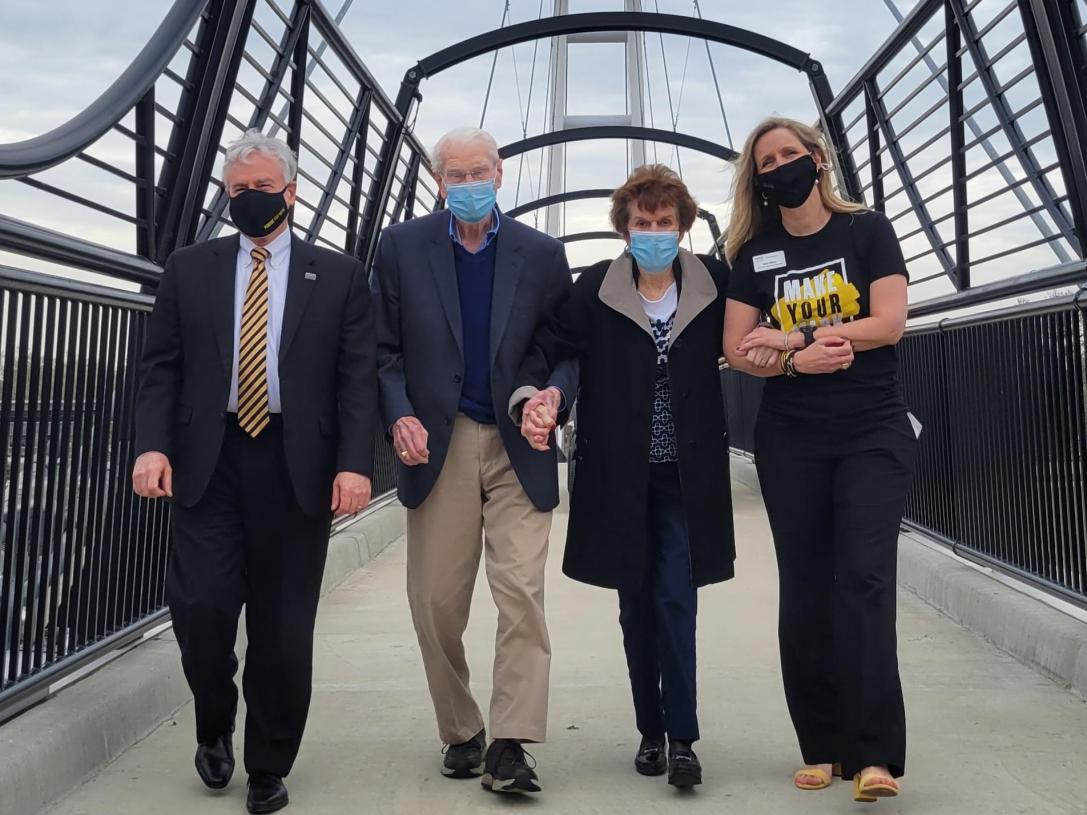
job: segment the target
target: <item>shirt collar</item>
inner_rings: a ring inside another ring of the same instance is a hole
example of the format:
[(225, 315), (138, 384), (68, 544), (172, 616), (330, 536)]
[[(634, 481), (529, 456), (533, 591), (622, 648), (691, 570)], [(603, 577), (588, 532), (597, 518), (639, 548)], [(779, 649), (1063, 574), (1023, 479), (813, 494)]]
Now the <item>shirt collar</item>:
[[(273, 267), (278, 269), (282, 266), (288, 255), (291, 245), (292, 236), (291, 229), (289, 228), (264, 247), (269, 253), (268, 263)], [(250, 261), (252, 251), (257, 245), (246, 235), (239, 233), (240, 240), (239, 247), (239, 252), (246, 261)]]
[[(492, 212), (493, 218), (491, 227), (484, 236), (484, 240), (481, 246), (477, 252), (487, 248), (493, 240), (499, 230), (501, 219), (497, 205)], [(454, 215), (450, 211), (449, 232), (451, 240), (456, 244), (464, 246), (459, 236)]]

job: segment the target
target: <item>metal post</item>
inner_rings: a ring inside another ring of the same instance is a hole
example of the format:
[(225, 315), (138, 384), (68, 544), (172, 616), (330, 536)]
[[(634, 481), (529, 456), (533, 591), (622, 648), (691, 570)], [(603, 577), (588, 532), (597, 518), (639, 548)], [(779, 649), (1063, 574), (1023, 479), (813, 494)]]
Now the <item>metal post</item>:
[[(299, 153), (307, 77), (308, 51), (308, 39), (310, 24), (310, 18), (307, 13), (301, 21), (299, 34), (294, 48), (291, 81), (291, 97), (288, 122), (289, 131), (286, 135), (287, 144), (295, 155)], [(288, 214), (293, 227), (295, 210), (293, 206)]]
[(865, 106), (867, 129), (867, 138), (869, 154), (869, 165), (872, 182), (872, 205), (875, 210), (884, 211), (885, 200), (883, 178), (882, 156), (880, 150), (880, 131), (872, 100), (874, 96), (870, 81), (865, 81)]
[[(1032, 152), (1025, 144), (1026, 140), (994, 73), (992, 64), (971, 13), (964, 5), (964, 0), (947, 0), (975, 67), (978, 77), (1004, 134), (1008, 140), (1039, 199), (1063, 236), (1079, 250), (1072, 223), (1057, 201), (1055, 192), (1042, 172)], [(1051, 117), (1052, 128), (1056, 142), (1061, 119)], [(1024, 24), (1029, 28), (1029, 13), (1023, 15)], [(1041, 84), (1044, 68), (1036, 73)], [(1046, 106), (1048, 110), (1053, 100), (1048, 100)]]
[(839, 175), (839, 185), (852, 200), (859, 201), (863, 199), (858, 173), (844, 128), (840, 113), (829, 114), (828, 110), (834, 98), (830, 85), (821, 64), (815, 60), (809, 58), (803, 69), (808, 76), (823, 130), (830, 142), (831, 150), (836, 151), (837, 159), (834, 163)]
[(158, 242), (156, 259), (161, 264), (174, 249), (191, 243), (195, 236), (198, 215), (207, 187), (216, 153), (215, 147), (220, 140), (245, 43), (245, 36), (250, 29), (256, 0), (214, 0), (212, 9), (203, 26), (188, 76), (189, 87), (193, 89), (183, 101), (178, 121), (171, 138), (169, 154), (178, 157), (163, 170), (169, 181), (162, 185), (167, 191), (165, 207), (160, 210), (162, 216), (157, 226)]
[(970, 261), (969, 212), (967, 196), (964, 111), (962, 84), (961, 37), (951, 9), (946, 7), (945, 36), (947, 63), (948, 107), (949, 115), (953, 204), (954, 211), (955, 261), (951, 277), (953, 285), (960, 291), (970, 288)]
[[(980, 146), (1024, 210), (1032, 210), (1035, 206), (1029, 195), (1025, 192), (999, 151), (985, 135), (985, 130), (972, 115), (966, 116), (964, 124), (969, 128), (975, 143)], [(961, 47), (961, 37), (950, 7), (945, 4), (944, 9), (948, 18), (945, 22), (945, 37), (954, 37), (957, 44), (953, 57), (960, 62), (957, 68), (961, 85), (961, 57), (957, 54)], [(942, 75), (942, 68), (926, 53), (923, 60), (930, 73), (936, 74), (936, 81), (950, 98), (952, 83)], [(1042, 213), (1033, 211), (1029, 217), (1043, 236), (1050, 236), (1055, 233)], [(1048, 245), (1060, 262), (1068, 262), (1072, 258), (1058, 241), (1049, 241)], [(899, 11), (895, 0), (883, 0), (899, 24), (907, 18)], [(919, 54), (925, 50), (923, 44), (915, 34), (910, 41)], [(949, 58), (948, 64), (951, 71)]]
[(1087, 252), (1087, 157), (1084, 152), (1087, 148), (1087, 78), (1083, 73), (1084, 57), (1083, 44), (1079, 30), (1081, 23), (1074, 3), (1061, 4), (1058, 0), (1020, 0), (1020, 7), (1042, 97), (1049, 120), (1054, 146), (1058, 155), (1076, 238), (1070, 241), (1082, 258)]
[(369, 270), (382, 225), (383, 216), (392, 187), (410, 114), (420, 96), (418, 88), (424, 75), (417, 66), (407, 71), (400, 87), (395, 104), (395, 113), (390, 115), (367, 199), (360, 230), (359, 256)]
[(135, 113), (135, 168), (138, 181), (136, 187), (136, 212), (137, 222), (136, 249), (138, 255), (151, 259), (155, 252), (155, 222), (156, 200), (155, 151), (155, 93), (153, 85), (136, 106)]

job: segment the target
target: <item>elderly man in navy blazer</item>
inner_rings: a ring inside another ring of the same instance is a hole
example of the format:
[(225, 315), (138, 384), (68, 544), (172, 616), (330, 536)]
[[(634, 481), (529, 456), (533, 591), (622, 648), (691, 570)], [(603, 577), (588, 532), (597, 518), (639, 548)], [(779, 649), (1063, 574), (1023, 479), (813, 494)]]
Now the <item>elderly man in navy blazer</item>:
[[(568, 291), (572, 279), (562, 243), (502, 214), (495, 204), (503, 168), (494, 139), (483, 130), (462, 127), (441, 137), (433, 151), (432, 168), (449, 209), (389, 227), (381, 236), (371, 280), (377, 312), (379, 386), (382, 420), (392, 435), (399, 461), (399, 497), (408, 509), (407, 591), (442, 742), (448, 746), (441, 771), (449, 778), (482, 777), (483, 787), (498, 792), (538, 792), (539, 781), (521, 745), (545, 740), (551, 650), (544, 615), (544, 573), (552, 511), (558, 502), (556, 452), (532, 450), (507, 414), (516, 376), (537, 324)], [(487, 748), (484, 718), (471, 693), (462, 640), (481, 554), (499, 616), (489, 716), (492, 743)], [(574, 399), (578, 372), (574, 363), (557, 369), (548, 388), (537, 396), (565, 409), (565, 398)]]

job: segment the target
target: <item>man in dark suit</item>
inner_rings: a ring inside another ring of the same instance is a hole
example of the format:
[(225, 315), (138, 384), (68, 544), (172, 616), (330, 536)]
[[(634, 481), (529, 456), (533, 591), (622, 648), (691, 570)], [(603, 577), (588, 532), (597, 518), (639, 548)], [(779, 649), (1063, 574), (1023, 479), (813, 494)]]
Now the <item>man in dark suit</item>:
[[(387, 228), (381, 237), (372, 278), (377, 313), (379, 382), (383, 425), (391, 431), (400, 463), (398, 496), (408, 508), (408, 596), (442, 740), (448, 747), (441, 772), (452, 779), (482, 776), (483, 786), (494, 791), (536, 792), (541, 788), (520, 744), (545, 740), (550, 648), (544, 613), (544, 573), (552, 509), (559, 503), (555, 450), (533, 451), (507, 413), (515, 378), (539, 320), (568, 292), (572, 280), (562, 244), (500, 213), (494, 202), (503, 171), (494, 139), (482, 130), (464, 128), (445, 135), (433, 150), (432, 166), (449, 209)], [(472, 695), (462, 641), (481, 555), (485, 549), (488, 580), (499, 613), (490, 715), (492, 743), (487, 750), (483, 717)], [(546, 394), (555, 400), (576, 395), (576, 363), (559, 367)]]
[(137, 458), (133, 474), (134, 490), (143, 497), (171, 497), (173, 542), (167, 573), (167, 595), (186, 677), (194, 695), (197, 731), (196, 769), (207, 787), (225, 788), (234, 770), (232, 735), (237, 704), (235, 641), (240, 610), (245, 604), (248, 641), (243, 681), (246, 702), (245, 765), (249, 774), (248, 811), (273, 812), (289, 803), (282, 779), (289, 773), (301, 742), (311, 694), (313, 630), (332, 516), (359, 512), (369, 502), (377, 405), (373, 320), (366, 274), (357, 260), (293, 239), (287, 216), (296, 194), (297, 159), (285, 144), (252, 130), (228, 148), (222, 171), (232, 218), (241, 234), (179, 249), (168, 258), (147, 330), (136, 411)]

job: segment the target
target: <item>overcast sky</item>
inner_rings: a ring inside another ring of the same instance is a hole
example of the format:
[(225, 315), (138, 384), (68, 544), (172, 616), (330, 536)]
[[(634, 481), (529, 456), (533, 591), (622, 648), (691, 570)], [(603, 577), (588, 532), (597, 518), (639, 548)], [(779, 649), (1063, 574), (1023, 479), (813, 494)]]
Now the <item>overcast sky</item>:
[[(31, 137), (64, 123), (94, 99), (127, 66), (161, 20), (172, 0), (101, 0), (91, 3), (68, 0), (0, 0), (0, 144)], [(816, 115), (806, 77), (792, 69), (733, 48), (700, 41), (652, 34), (645, 37), (648, 82), (647, 115), (657, 127), (670, 129), (673, 114), (680, 131), (728, 145), (721, 104), (736, 145), (760, 118), (774, 112), (813, 122)], [(779, 0), (770, 6), (745, 0), (700, 0), (702, 16), (777, 38), (821, 60), (834, 89), (843, 87), (894, 28), (896, 22), (885, 0)], [(406, 68), (421, 58), (452, 43), (499, 26), (506, 0), (425, 1), (421, 0), (323, 0), (333, 14), (349, 3), (342, 29), (388, 94), (393, 97)], [(541, 40), (537, 48), (531, 42), (499, 52), (484, 125), (504, 144), (543, 130), (551, 44)], [(444, 131), (457, 125), (479, 125), (493, 60), (490, 55), (462, 64), (424, 83), (416, 132), (428, 147)], [(571, 45), (568, 102), (570, 114), (625, 113), (623, 47), (616, 45)], [(108, 221), (13, 182), (0, 182), (0, 211), (132, 250), (131, 228)], [(731, 173), (718, 159), (664, 145), (647, 146), (648, 156), (679, 169), (701, 204), (726, 224)], [(628, 173), (626, 150), (620, 142), (585, 142), (567, 147), (567, 188), (615, 187)], [(540, 197), (542, 150), (508, 162), (500, 202), (505, 208)], [(605, 201), (586, 201), (567, 206), (565, 232), (607, 229)], [(620, 247), (615, 241), (592, 241), (568, 246), (572, 266), (614, 255)], [(551, 14), (554, 0), (510, 0), (509, 23)], [(694, 0), (643, 0), (643, 10), (694, 16)], [(622, 9), (622, 0), (569, 0), (570, 13)], [(130, 187), (95, 186), (105, 201), (129, 211)], [(104, 139), (95, 153), (130, 162), (131, 145)], [(701, 227), (693, 234), (697, 251), (708, 249), (708, 234)], [(719, 81), (720, 101), (711, 79), (710, 56)], [(897, 8), (906, 13), (916, 0), (897, 0)], [(943, 291), (939, 282), (927, 296)]]

